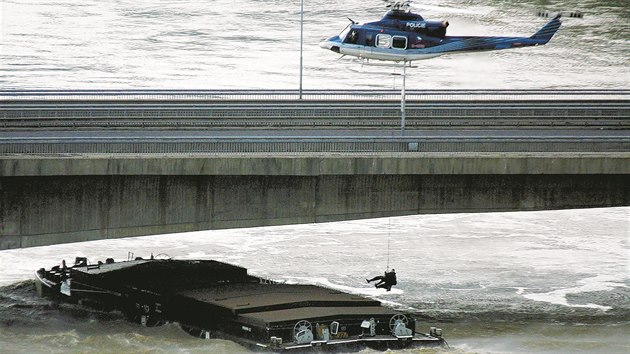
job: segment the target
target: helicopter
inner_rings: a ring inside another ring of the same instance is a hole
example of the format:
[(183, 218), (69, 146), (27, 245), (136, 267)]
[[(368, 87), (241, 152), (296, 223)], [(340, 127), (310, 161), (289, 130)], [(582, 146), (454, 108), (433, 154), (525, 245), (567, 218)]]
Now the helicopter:
[[(411, 0), (399, 1), (386, 1), (390, 9), (379, 21), (360, 24), (348, 18), (351, 22), (339, 35), (328, 38), (320, 43), (320, 47), (340, 54), (357, 57), (363, 61), (371, 59), (387, 61), (410, 63), (415, 60), (420, 60), (432, 58), (447, 54), (477, 52), (543, 45), (549, 41), (561, 26), (560, 18), (564, 13), (558, 13), (546, 24), (530, 37), (465, 36), (446, 36), (449, 22), (444, 20), (426, 20), (420, 15), (410, 11)], [(582, 17), (581, 12), (569, 12), (568, 17)], [(538, 16), (549, 17), (549, 12), (539, 12)]]

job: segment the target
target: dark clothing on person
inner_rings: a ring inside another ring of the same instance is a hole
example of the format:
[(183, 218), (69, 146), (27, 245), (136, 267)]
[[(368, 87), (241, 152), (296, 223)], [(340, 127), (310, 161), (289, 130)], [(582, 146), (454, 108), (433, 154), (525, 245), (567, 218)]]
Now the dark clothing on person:
[(366, 279), (366, 280), (368, 283), (373, 281), (380, 280), (378, 281), (383, 281), (385, 278), (385, 276), (375, 276), (375, 277), (370, 279)]
[(371, 279), (367, 279), (365, 280), (369, 283), (376, 280), (380, 281), (374, 286), (377, 288), (382, 288), (388, 290), (386, 291), (390, 291), (392, 286), (397, 284), (397, 280), (395, 271), (393, 268), (391, 272), (386, 272), (385, 271), (384, 276), (377, 276)]

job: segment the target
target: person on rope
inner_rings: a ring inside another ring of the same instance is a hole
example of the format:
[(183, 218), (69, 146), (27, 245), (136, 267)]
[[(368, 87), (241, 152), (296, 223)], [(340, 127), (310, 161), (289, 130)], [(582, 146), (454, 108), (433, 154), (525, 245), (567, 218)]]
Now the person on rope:
[(373, 281), (378, 281), (375, 285), (376, 288), (382, 288), (388, 290), (386, 291), (391, 291), (392, 286), (397, 284), (397, 280), (396, 276), (395, 269), (393, 269), (389, 272), (385, 271), (383, 276), (376, 276), (371, 279), (366, 279), (366, 282), (369, 283)]

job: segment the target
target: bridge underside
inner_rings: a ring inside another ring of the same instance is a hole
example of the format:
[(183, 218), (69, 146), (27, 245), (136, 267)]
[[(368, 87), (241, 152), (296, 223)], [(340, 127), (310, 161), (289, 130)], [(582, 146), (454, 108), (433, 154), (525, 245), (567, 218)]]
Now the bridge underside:
[(136, 175), (36, 176), (0, 177), (0, 249), (38, 246), (62, 243), (176, 232), (286, 224), (307, 223), (417, 214), (496, 211), (512, 211), (623, 206), (630, 205), (630, 188), (627, 174), (538, 174), (489, 175), (485, 174), (454, 174), (360, 175), (271, 176), (211, 175)]

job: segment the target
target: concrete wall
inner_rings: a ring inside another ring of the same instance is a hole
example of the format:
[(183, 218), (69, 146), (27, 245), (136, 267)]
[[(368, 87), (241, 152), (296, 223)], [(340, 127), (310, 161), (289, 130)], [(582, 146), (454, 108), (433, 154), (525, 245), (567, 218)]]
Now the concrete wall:
[(130, 156), (122, 155), (52, 156), (0, 156), (0, 176), (59, 176), (82, 175), (274, 175), (303, 176), (363, 174), (367, 175), (440, 174), (630, 174), (630, 152), (608, 153), (402, 153), (345, 153), (253, 154), (181, 155), (140, 155)]
[(184, 231), (317, 222), (427, 213), (472, 212), (620, 206), (630, 205), (630, 154), (544, 156), (540, 155), (459, 155), (335, 156), (294, 156), (272, 157), (258, 156), (182, 157), (144, 157), (0, 158), (0, 249), (36, 246), (60, 243)]

